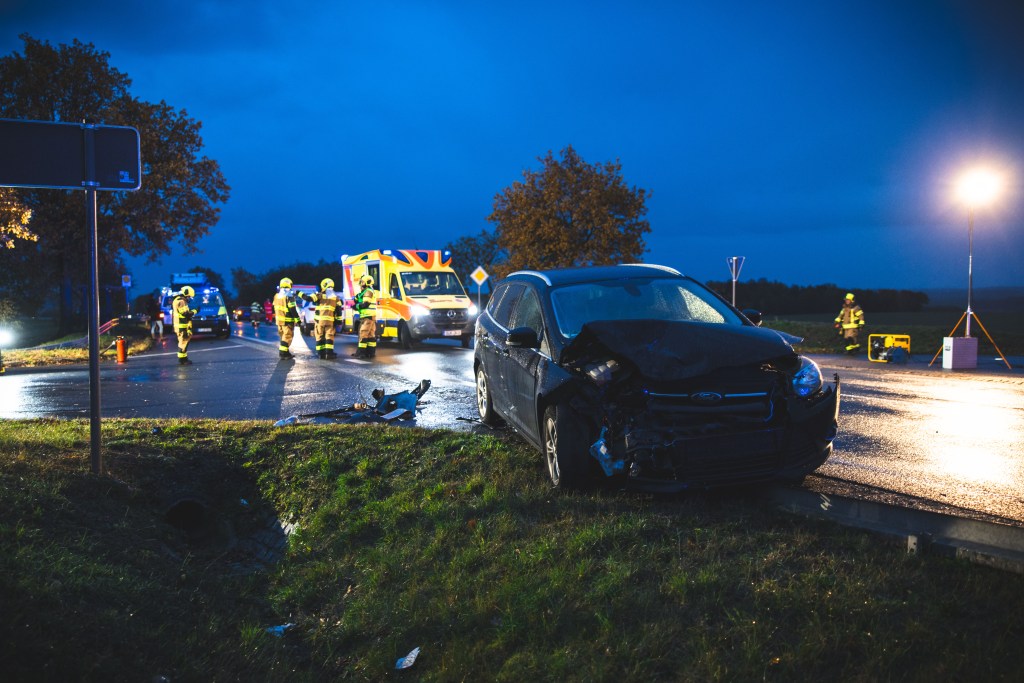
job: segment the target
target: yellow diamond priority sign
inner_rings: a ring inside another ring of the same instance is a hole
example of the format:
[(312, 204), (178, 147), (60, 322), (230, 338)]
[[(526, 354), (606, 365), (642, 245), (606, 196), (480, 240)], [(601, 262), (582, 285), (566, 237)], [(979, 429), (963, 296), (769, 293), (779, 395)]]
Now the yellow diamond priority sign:
[(489, 278), (488, 274), (482, 267), (478, 266), (470, 275), (470, 277), (479, 287)]

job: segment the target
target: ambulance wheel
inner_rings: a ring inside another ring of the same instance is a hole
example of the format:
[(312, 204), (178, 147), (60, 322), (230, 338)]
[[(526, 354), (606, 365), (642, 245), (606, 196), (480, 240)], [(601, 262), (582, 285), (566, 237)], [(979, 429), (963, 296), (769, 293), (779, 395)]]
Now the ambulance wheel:
[(399, 323), (398, 330), (398, 342), (401, 348), (406, 349), (411, 349), (415, 340), (413, 338), (405, 322), (404, 321)]

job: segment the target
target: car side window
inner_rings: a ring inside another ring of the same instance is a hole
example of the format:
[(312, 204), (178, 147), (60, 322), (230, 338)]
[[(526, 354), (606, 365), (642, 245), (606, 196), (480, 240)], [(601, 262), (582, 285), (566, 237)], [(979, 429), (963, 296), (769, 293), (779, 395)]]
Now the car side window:
[(550, 350), (545, 340), (543, 315), (538, 295), (534, 291), (527, 289), (519, 300), (512, 317), (510, 328), (528, 327), (537, 332), (541, 343), (540, 349), (543, 354), (550, 355)]
[(491, 316), (499, 325), (506, 328), (510, 328), (511, 313), (525, 290), (525, 285), (518, 283), (510, 283), (505, 287), (502, 295), (492, 311), (489, 304), (488, 310)]
[(540, 333), (543, 326), (542, 314), (539, 301), (536, 294), (532, 291), (526, 291), (520, 299), (513, 314), (510, 327), (513, 328), (524, 327), (528, 327)]
[(508, 288), (508, 285), (498, 285), (491, 293), (488, 299), (488, 302), (486, 306), (486, 311), (493, 316), (500, 302)]
[(392, 273), (390, 277), (390, 281), (389, 288), (391, 297), (397, 299), (402, 299), (401, 292), (399, 285), (398, 278), (396, 274)]

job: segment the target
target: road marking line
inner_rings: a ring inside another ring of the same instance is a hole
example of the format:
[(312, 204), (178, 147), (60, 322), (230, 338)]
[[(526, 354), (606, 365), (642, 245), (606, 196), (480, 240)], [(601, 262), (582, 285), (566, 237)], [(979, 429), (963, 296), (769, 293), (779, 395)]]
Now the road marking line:
[[(202, 349), (198, 350), (194, 349), (189, 349), (194, 353), (202, 353), (226, 350), (226, 349), (240, 346), (237, 344), (231, 344), (227, 346), (209, 349)], [(147, 357), (152, 357), (176, 355), (177, 351), (171, 351), (170, 352), (148, 353), (144, 355)]]

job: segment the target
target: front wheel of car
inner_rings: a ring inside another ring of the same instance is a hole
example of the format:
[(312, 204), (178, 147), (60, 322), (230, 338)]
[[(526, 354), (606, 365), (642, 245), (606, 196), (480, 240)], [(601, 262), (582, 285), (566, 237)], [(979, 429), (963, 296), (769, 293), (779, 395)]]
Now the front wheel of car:
[(568, 489), (585, 489), (591, 484), (586, 426), (579, 417), (573, 413), (567, 405), (559, 404), (547, 408), (544, 413), (543, 428), (543, 444), (550, 479), (555, 488)]
[(500, 419), (494, 409), (492, 398), (489, 388), (487, 377), (482, 366), (477, 368), (476, 375), (476, 392), (478, 412), (481, 420), (484, 424), (491, 426), (495, 426), (500, 423)]

